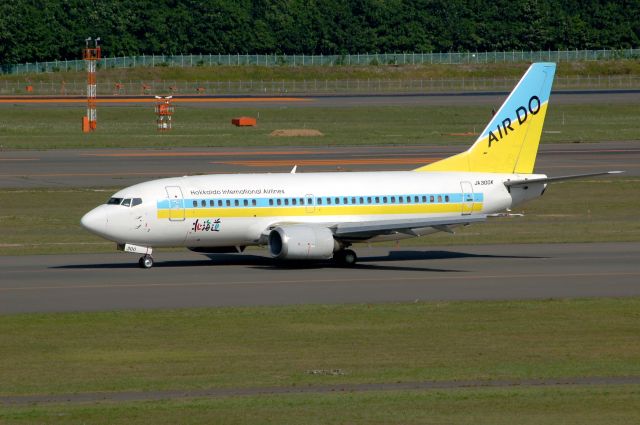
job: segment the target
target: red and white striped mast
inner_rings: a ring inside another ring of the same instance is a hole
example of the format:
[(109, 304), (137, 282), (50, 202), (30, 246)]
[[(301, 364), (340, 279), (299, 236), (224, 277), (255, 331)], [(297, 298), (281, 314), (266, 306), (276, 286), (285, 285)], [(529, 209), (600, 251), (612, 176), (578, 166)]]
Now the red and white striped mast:
[(92, 38), (90, 37), (85, 40), (86, 45), (83, 51), (83, 58), (86, 64), (87, 72), (87, 113), (85, 117), (83, 117), (83, 132), (90, 132), (95, 130), (97, 126), (97, 120), (96, 99), (97, 93), (96, 74), (97, 62), (101, 57), (101, 48), (97, 45), (101, 38), (99, 37), (95, 39), (93, 48), (88, 47)]

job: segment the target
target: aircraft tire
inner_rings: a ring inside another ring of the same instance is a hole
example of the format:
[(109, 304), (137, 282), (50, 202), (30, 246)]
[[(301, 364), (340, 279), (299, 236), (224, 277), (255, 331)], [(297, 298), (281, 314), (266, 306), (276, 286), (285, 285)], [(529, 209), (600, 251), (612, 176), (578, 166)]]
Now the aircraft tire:
[(349, 249), (345, 250), (343, 255), (344, 257), (343, 263), (348, 266), (352, 266), (356, 264), (357, 260), (357, 257), (356, 253), (352, 250)]
[(144, 269), (148, 269), (152, 267), (154, 263), (153, 259), (150, 255), (146, 255), (142, 257), (141, 257), (138, 262), (140, 267)]
[(338, 251), (334, 254), (334, 258), (339, 265), (349, 267), (355, 265), (357, 261), (357, 255), (353, 250), (347, 249)]

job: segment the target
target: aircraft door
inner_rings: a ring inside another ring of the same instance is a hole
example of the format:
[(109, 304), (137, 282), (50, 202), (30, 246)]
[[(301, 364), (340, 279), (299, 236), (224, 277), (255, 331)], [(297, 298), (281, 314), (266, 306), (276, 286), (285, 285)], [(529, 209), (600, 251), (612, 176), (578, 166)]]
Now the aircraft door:
[(170, 221), (185, 221), (185, 213), (182, 190), (179, 186), (167, 186), (165, 187), (170, 206), (169, 217)]
[(462, 197), (462, 209), (461, 211), (462, 215), (469, 215), (473, 212), (474, 202), (474, 198), (473, 187), (471, 183), (467, 181), (461, 181)]

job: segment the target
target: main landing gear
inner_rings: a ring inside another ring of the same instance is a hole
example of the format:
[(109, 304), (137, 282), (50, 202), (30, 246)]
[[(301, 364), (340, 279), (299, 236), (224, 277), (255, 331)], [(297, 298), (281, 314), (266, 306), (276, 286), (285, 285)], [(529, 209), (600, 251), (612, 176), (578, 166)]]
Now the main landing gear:
[(154, 261), (151, 255), (144, 255), (139, 259), (138, 263), (141, 268), (148, 269), (152, 267), (154, 263)]
[(334, 259), (338, 265), (347, 267), (354, 266), (357, 261), (357, 257), (356, 253), (352, 250), (348, 249), (343, 249), (334, 253)]

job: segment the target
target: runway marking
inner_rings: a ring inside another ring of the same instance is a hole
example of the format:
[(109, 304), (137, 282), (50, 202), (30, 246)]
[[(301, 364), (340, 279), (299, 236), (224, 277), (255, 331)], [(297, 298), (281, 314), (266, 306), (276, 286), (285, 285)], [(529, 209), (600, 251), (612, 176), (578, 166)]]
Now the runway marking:
[(201, 152), (147, 152), (113, 153), (87, 153), (79, 154), (80, 157), (193, 157), (216, 156), (247, 156), (256, 155), (260, 156), (269, 155), (299, 155), (330, 154), (330, 151), (237, 151), (215, 152), (208, 152), (205, 151)]
[(39, 158), (0, 158), (0, 161), (38, 161), (41, 159)]
[[(144, 172), (108, 173), (52, 173), (30, 174), (0, 174), (0, 177), (72, 177), (95, 176), (110, 176), (114, 177), (133, 176), (156, 176), (160, 177), (167, 176), (175, 176), (196, 175), (198, 174), (193, 174), (193, 169), (188, 172), (168, 172), (164, 171), (152, 172)], [(214, 174), (230, 174), (225, 172), (217, 172)]]
[[(112, 284), (80, 285), (43, 286), (25, 287), (14, 287), (0, 288), (0, 292), (50, 290), (83, 289), (128, 288), (165, 287), (206, 286), (239, 285), (246, 285), (265, 284), (265, 280), (254, 280), (256, 281), (204, 282), (156, 283), (134, 283)], [(596, 273), (556, 273), (524, 274), (496, 275), (432, 276), (410, 277), (394, 277), (393, 282), (402, 281), (465, 280), (508, 279), (535, 278), (574, 278), (600, 276), (605, 277), (611, 277), (640, 276), (640, 272)], [(358, 278), (336, 279), (316, 279), (282, 280), (270, 283), (289, 284), (364, 282), (389, 282), (389, 277), (383, 278)]]
[(210, 162), (210, 164), (220, 164), (239, 165), (251, 167), (289, 166), (293, 164), (301, 166), (316, 166), (339, 165), (374, 165), (387, 164), (391, 165), (408, 164), (424, 164), (431, 163), (441, 158), (391, 158), (341, 159), (293, 159), (288, 160), (259, 160), (237, 161), (230, 161)]
[[(265, 97), (261, 98), (247, 97), (240, 97), (236, 98), (173, 98), (173, 103), (259, 103), (263, 102), (267, 103), (282, 102), (314, 102), (316, 99), (307, 98), (285, 97)], [(53, 104), (60, 103), (64, 104), (75, 103), (86, 103), (86, 99), (76, 98), (71, 99), (63, 98), (8, 98), (0, 97), (0, 103), (22, 103), (45, 104)], [(96, 99), (96, 103), (153, 103), (157, 101), (155, 98), (122, 98)]]
[[(182, 103), (189, 103), (193, 102), (198, 103), (215, 103), (219, 102), (223, 103), (244, 102), (254, 103), (265, 102), (313, 102), (317, 99), (309, 98), (285, 97), (259, 98), (246, 97), (244, 98), (174, 98), (172, 101)], [(135, 103), (135, 99), (131, 101)], [(155, 98), (151, 101), (155, 102)]]

